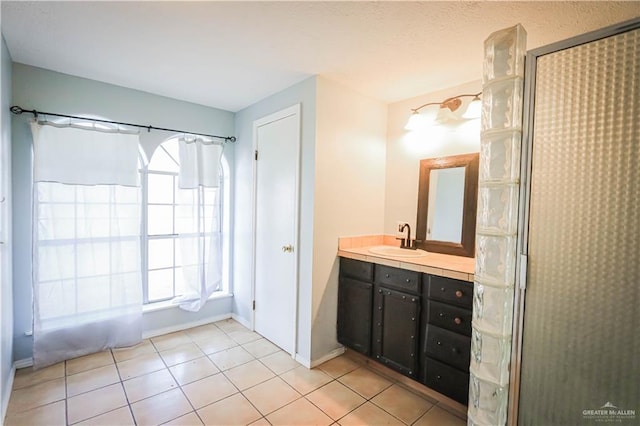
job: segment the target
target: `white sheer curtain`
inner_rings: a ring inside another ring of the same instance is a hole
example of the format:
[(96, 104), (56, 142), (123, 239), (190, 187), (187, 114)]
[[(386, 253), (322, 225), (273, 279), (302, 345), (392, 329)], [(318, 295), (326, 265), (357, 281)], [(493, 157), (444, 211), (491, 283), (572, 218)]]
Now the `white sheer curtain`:
[(138, 135), (101, 132), (71, 127), (61, 128), (33, 123), (34, 157), (33, 294), (33, 360), (36, 368), (113, 347), (134, 345), (142, 339), (142, 289), (140, 265), (140, 193), (138, 171)]
[(223, 147), (201, 139), (189, 140), (182, 138), (179, 142), (179, 172), (178, 197), (180, 204), (177, 209), (176, 220), (184, 281), (184, 290), (182, 295), (173, 299), (173, 303), (188, 311), (198, 311), (213, 292), (222, 289), (222, 245), (219, 191), (220, 175), (220, 163)]

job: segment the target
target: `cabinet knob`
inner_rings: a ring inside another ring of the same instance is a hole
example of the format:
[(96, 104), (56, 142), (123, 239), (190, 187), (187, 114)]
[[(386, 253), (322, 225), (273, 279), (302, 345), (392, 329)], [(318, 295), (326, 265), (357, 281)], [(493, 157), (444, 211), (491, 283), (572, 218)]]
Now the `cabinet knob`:
[(411, 280), (407, 278), (406, 281), (406, 283), (410, 283)]
[(389, 292), (387, 292), (387, 295), (391, 295), (391, 293)]
[(455, 294), (457, 298), (461, 298), (463, 296), (463, 292), (459, 290), (458, 289), (455, 293)]
[(462, 319), (458, 317), (454, 318), (454, 323), (458, 325), (460, 325), (462, 323)]
[(406, 298), (406, 296), (402, 296), (402, 299), (405, 300)]
[(380, 288), (378, 291), (381, 295), (382, 291)]
[(411, 301), (414, 302), (417, 300), (414, 298), (413, 297)]
[(453, 347), (452, 350), (453, 353), (455, 354), (459, 353), (459, 350), (457, 348)]
[(437, 345), (441, 346), (442, 345), (441, 341), (437, 341)]
[(443, 318), (445, 316), (444, 313), (441, 312), (438, 314), (440, 318)]
[(441, 292), (445, 292), (445, 290), (446, 292), (445, 287), (441, 287), (440, 291), (441, 289)]
[(389, 274), (385, 274), (385, 277), (388, 278), (391, 276)]
[(437, 380), (441, 380), (441, 376), (439, 375), (437, 375), (436, 378)]

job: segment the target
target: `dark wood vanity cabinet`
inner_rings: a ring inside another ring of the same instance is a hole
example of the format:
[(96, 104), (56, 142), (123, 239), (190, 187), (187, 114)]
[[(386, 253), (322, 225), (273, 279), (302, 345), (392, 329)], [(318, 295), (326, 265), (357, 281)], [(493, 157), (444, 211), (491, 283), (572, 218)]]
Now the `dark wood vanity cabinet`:
[(468, 400), (468, 394), (473, 288), (472, 283), (433, 275), (424, 275), (426, 296), (424, 300), (426, 316), (422, 344), (421, 364), (422, 368), (421, 381), (429, 387), (462, 403), (467, 404)]
[(410, 271), (380, 265), (376, 265), (375, 269), (373, 341), (372, 355), (378, 361), (412, 378), (418, 378), (419, 343), (421, 299), (420, 295), (421, 273)]
[(338, 341), (350, 348), (362, 353), (391, 368), (424, 384), (433, 389), (462, 403), (467, 404), (469, 376), (472, 295), (473, 285), (468, 282), (345, 258), (341, 258), (338, 298), (338, 316), (337, 327)]
[(366, 355), (371, 355), (372, 310), (373, 300), (373, 276), (374, 264), (356, 260), (343, 258), (340, 263), (339, 287), (338, 296), (337, 335), (339, 342), (353, 349)]

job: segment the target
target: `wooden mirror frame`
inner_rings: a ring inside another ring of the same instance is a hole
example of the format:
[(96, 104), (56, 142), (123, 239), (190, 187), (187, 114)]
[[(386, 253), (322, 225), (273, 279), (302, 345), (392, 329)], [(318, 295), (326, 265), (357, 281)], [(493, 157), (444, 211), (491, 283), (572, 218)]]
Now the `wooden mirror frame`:
[[(468, 154), (421, 160), (420, 165), (416, 237), (416, 246), (430, 252), (434, 252), (467, 257), (475, 257), (475, 238), (477, 203), (478, 187), (479, 153)], [(454, 168), (455, 167), (465, 167), (465, 181), (463, 207), (463, 217), (461, 239), (461, 243), (431, 240), (418, 241), (420, 236), (426, 236), (429, 195), (430, 175), (431, 170), (438, 169)]]

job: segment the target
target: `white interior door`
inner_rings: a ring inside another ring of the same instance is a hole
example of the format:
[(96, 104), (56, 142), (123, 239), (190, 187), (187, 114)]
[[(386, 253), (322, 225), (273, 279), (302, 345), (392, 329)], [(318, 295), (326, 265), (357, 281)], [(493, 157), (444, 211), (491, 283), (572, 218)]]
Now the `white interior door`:
[(253, 125), (256, 151), (255, 222), (254, 330), (293, 356), (295, 350), (297, 303), (298, 195), (298, 175), (300, 132), (300, 121), (299, 104), (257, 121)]

